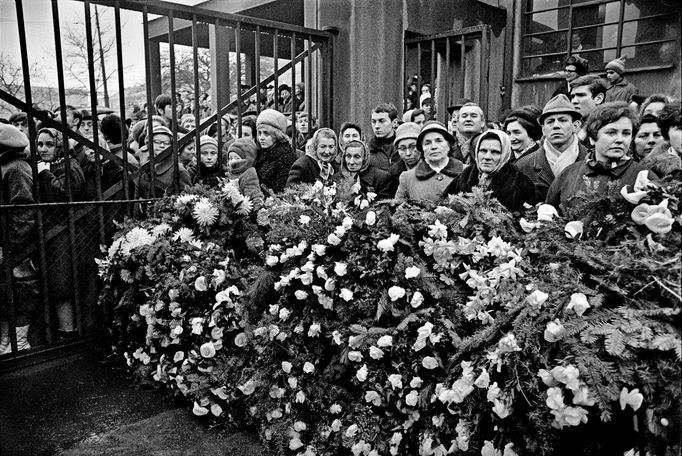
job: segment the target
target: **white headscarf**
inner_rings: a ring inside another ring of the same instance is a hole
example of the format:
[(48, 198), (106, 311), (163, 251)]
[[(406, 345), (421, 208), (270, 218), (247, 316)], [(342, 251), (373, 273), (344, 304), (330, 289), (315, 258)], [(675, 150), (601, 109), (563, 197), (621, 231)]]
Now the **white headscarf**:
[[(475, 150), (475, 159), (476, 165), (479, 170), (479, 186), (486, 188), (489, 186), (492, 176), (498, 172), (510, 159), (512, 155), (511, 142), (509, 136), (504, 132), (496, 129), (492, 129), (484, 132), (480, 137), (476, 139)], [(479, 165), (479, 155), (481, 143), (486, 139), (498, 140), (501, 145), (501, 158), (495, 167), (495, 169), (489, 172), (481, 172)]]

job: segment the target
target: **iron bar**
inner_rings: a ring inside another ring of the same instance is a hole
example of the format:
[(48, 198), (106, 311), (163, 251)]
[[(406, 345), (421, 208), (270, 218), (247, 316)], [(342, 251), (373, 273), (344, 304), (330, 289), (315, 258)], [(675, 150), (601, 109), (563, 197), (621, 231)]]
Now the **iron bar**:
[[(216, 89), (216, 122), (217, 134), (218, 156), (217, 165), (222, 167), (222, 153), (221, 155), (223, 141), (222, 138), (222, 115), (220, 111), (222, 90), (222, 81), (220, 67), (220, 57), (222, 56), (221, 41), (219, 35), (220, 26), (218, 18), (215, 21), (215, 48), (216, 46), (215, 54), (217, 57), (216, 62), (211, 62), (213, 72), (215, 73)], [(229, 90), (230, 86), (229, 75), (229, 35), (226, 34), (227, 62), (227, 73), (226, 77), (227, 81), (227, 102), (230, 103), (230, 97)], [(198, 175), (200, 176), (201, 165), (200, 160), (197, 164)]]
[[(148, 10), (146, 5), (143, 9), (143, 28), (145, 59), (145, 68), (147, 111), (147, 122), (146, 127), (147, 145), (149, 154), (150, 186), (151, 186), (150, 195), (156, 196), (156, 176), (155, 157), (153, 139), (153, 114), (155, 111), (155, 107), (152, 102), (151, 85), (151, 71), (149, 35), (148, 18)], [(141, 163), (139, 176), (140, 182), (143, 177), (143, 168)]]
[[(128, 162), (127, 131), (125, 121), (125, 103), (124, 74), (121, 29), (120, 8), (115, 6), (114, 14), (115, 18), (117, 61), (118, 72), (117, 73), (119, 97), (119, 103), (121, 130), (121, 158), (123, 162), (123, 192), (125, 200), (129, 200), (130, 196)], [(126, 205), (126, 210), (129, 216), (132, 216), (131, 206)]]
[(256, 82), (255, 86), (256, 88), (256, 110), (259, 114), (261, 110), (261, 86), (260, 82), (261, 78), (260, 71), (260, 58), (261, 60), (260, 51), (260, 26), (256, 26), (254, 41), (255, 64)]
[(435, 46), (436, 40), (432, 39), (430, 43), (431, 45), (430, 49), (431, 51), (430, 74), (430, 91), (432, 91), (431, 96), (431, 112), (428, 119), (434, 119), (435, 110), (436, 106), (435, 94), (436, 82), (436, 74), (435, 76), (436, 66), (435, 61), (436, 57), (436, 53)]
[(173, 12), (171, 9), (168, 16), (169, 38), (170, 91), (171, 101), (171, 127), (172, 135), (171, 142), (173, 161), (173, 185), (176, 192), (180, 192), (179, 161), (179, 152), (177, 142), (178, 122), (176, 92), (175, 61), (175, 54), (174, 25)]
[(194, 108), (195, 126), (194, 133), (196, 164), (196, 169), (197, 171), (201, 159), (200, 150), (200, 138), (201, 134), (200, 125), (201, 121), (200, 116), (200, 111), (199, 100), (200, 96), (199, 89), (200, 91), (198, 72), (199, 65), (198, 60), (198, 39), (197, 20), (196, 15), (193, 15), (192, 20), (192, 41), (194, 89)]
[(274, 80), (274, 109), (278, 111), (278, 101), (279, 96), (278, 79), (278, 65), (279, 61), (278, 48), (278, 39), (279, 33), (278, 29), (275, 29), (273, 39), (273, 48), (274, 70), (275, 77)]
[(242, 128), (241, 124), (242, 120), (242, 115), (241, 111), (242, 103), (242, 89), (241, 60), (241, 24), (238, 22), (235, 28), (235, 42), (236, 64), (236, 77), (237, 81), (236, 85), (237, 93), (237, 131), (238, 137), (240, 137)]
[[(450, 123), (449, 114), (447, 109), (450, 104), (450, 92), (451, 84), (450, 79), (446, 76), (445, 92), (444, 96), (445, 104), (445, 108), (444, 124), (447, 125)], [(445, 37), (445, 69), (444, 74), (449, 76), (450, 72), (450, 54), (451, 50), (450, 45), (450, 37)]]
[(292, 134), (292, 145), (295, 150), (297, 148), (296, 127), (296, 116), (294, 103), (295, 83), (296, 85), (295, 76), (296, 73), (295, 68), (296, 67), (295, 60), (296, 51), (295, 40), (295, 34), (296, 33), (292, 32), (290, 46), (290, 59), (292, 63), (291, 70), (291, 81), (290, 92), (291, 112)]

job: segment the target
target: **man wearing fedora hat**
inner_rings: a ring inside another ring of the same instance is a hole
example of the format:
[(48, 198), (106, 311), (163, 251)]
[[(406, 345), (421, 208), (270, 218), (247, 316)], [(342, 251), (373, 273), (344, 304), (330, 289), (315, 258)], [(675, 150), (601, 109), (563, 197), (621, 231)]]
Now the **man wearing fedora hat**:
[(448, 131), (454, 135), (457, 130), (458, 118), (460, 109), (467, 103), (471, 103), (471, 100), (464, 98), (459, 98), (455, 103), (455, 104), (447, 107), (447, 111), (451, 121), (448, 122)]
[(538, 189), (541, 199), (545, 198), (550, 186), (556, 177), (566, 168), (577, 161), (584, 160), (587, 154), (587, 150), (584, 145), (579, 142), (577, 134), (580, 128), (581, 115), (565, 95), (560, 94), (549, 100), (538, 119), (543, 131), (544, 138), (539, 149), (532, 153), (521, 157), (516, 164), (517, 168), (529, 177)]

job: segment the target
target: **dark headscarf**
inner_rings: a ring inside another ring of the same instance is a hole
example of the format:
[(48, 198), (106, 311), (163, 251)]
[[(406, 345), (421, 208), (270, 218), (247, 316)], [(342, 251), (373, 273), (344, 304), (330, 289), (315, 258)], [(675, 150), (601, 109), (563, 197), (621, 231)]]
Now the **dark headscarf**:
[(50, 135), (53, 139), (55, 143), (55, 153), (53, 161), (50, 163), (56, 163), (62, 161), (65, 155), (65, 153), (63, 145), (62, 136), (60, 132), (53, 128), (41, 128), (38, 132), (36, 138), (36, 142), (42, 133)]

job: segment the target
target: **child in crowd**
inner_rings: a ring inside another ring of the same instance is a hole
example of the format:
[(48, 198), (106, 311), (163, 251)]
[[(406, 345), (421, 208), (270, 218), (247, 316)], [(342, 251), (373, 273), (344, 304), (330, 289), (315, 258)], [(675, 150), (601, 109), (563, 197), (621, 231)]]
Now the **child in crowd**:
[(244, 195), (249, 197), (254, 205), (253, 209), (256, 213), (262, 206), (264, 197), (260, 187), (260, 183), (254, 165), (257, 154), (257, 147), (254, 141), (250, 138), (239, 138), (230, 145), (228, 151), (229, 178), (237, 181), (240, 192)]
[(201, 183), (209, 187), (216, 187), (220, 185), (220, 178), (225, 176), (224, 175), (218, 162), (219, 153), (217, 141), (213, 138), (209, 136), (202, 136), (200, 139), (200, 147), (201, 161), (199, 165), (199, 172), (198, 176)]

